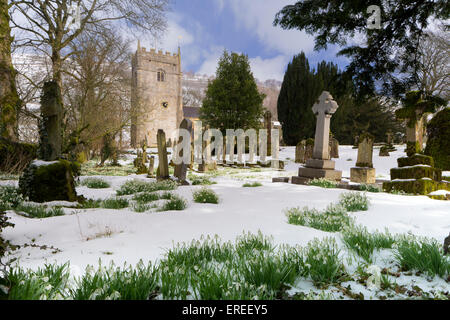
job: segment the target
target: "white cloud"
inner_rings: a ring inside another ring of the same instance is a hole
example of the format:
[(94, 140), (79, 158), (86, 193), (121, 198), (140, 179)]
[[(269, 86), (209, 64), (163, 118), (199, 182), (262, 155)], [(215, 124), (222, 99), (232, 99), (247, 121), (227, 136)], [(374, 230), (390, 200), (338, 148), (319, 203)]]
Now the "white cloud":
[(141, 46), (148, 48), (154, 48), (166, 51), (176, 52), (179, 46), (185, 46), (189, 45), (193, 43), (195, 39), (193, 34), (180, 25), (182, 25), (182, 17), (177, 14), (172, 13), (168, 15), (168, 25), (166, 31), (160, 39), (148, 40), (141, 41)]
[(288, 62), (289, 58), (283, 55), (280, 55), (274, 58), (264, 59), (258, 56), (259, 57), (249, 59), (251, 67), (254, 77), (261, 81), (265, 81), (271, 79), (282, 81), (284, 76), (285, 67)]
[[(284, 6), (295, 3), (295, 0), (229, 0), (224, 3), (230, 6), (236, 18), (238, 28), (245, 28), (247, 32), (254, 33), (267, 49), (273, 50), (281, 54), (287, 55), (291, 56), (298, 53), (303, 50), (306, 53), (312, 52), (314, 48), (314, 38), (303, 31), (293, 30), (284, 30), (279, 27), (274, 27), (273, 23), (276, 13), (280, 11)], [(218, 6), (224, 5), (223, 0), (215, 0)]]
[(218, 62), (224, 51), (224, 47), (222, 46), (213, 46), (208, 50), (204, 50), (202, 53), (203, 59), (204, 61), (198, 71), (199, 74), (205, 74), (211, 76), (211, 75), (215, 75), (218, 64)]

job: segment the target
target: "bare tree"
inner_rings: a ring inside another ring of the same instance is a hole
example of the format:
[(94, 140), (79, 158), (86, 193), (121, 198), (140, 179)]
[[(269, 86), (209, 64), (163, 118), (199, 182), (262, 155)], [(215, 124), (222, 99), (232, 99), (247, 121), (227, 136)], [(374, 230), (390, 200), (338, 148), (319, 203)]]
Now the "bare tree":
[(421, 63), (421, 67), (418, 74), (420, 82), (420, 87), (419, 89), (441, 97), (447, 100), (450, 98), (450, 36), (448, 32), (437, 32), (435, 33), (429, 33), (427, 38), (420, 44)]
[[(12, 21), (12, 27), (21, 31), (16, 41), (22, 45), (30, 46), (50, 56), (52, 64), (52, 73), (51, 78), (61, 86), (62, 82), (62, 69), (64, 61), (77, 51), (67, 50), (71, 43), (86, 30), (95, 31), (103, 30), (108, 22), (125, 20), (128, 27), (147, 31), (156, 35), (165, 29), (166, 25), (164, 13), (168, 8), (168, 0), (42, 0), (28, 1), (19, 0), (10, 2), (13, 8)], [(79, 9), (79, 15), (80, 19), (78, 24), (72, 25), (74, 17), (74, 7)]]
[(63, 72), (67, 75), (63, 83), (66, 111), (65, 124), (67, 132), (72, 132), (72, 136), (77, 135), (77, 139), (87, 147), (98, 150), (101, 146), (102, 137), (106, 135), (113, 137), (121, 133), (123, 129), (129, 125), (130, 121), (131, 76), (129, 52), (129, 43), (116, 34), (110, 31), (106, 31), (101, 34), (93, 34), (85, 33), (79, 36), (71, 45), (76, 53), (67, 62)]

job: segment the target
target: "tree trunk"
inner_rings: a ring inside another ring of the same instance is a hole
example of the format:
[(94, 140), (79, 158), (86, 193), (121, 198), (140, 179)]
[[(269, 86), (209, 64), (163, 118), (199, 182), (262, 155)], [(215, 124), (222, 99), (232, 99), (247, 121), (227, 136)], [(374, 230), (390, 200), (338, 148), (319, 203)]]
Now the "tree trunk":
[(18, 140), (17, 127), (17, 113), (21, 103), (16, 89), (15, 76), (16, 74), (12, 64), (11, 51), (11, 43), (12, 41), (10, 25), (9, 24), (10, 18), (8, 10), (9, 8), (7, 0), (0, 0), (0, 109), (1, 113), (0, 122), (0, 136), (12, 140)]

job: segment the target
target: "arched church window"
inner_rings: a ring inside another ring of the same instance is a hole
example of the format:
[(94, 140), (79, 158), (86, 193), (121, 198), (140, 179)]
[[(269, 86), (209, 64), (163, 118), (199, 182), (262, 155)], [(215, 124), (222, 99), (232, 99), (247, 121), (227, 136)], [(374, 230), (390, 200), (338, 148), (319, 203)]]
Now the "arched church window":
[(159, 70), (157, 73), (157, 81), (160, 82), (164, 82), (165, 80), (165, 72), (163, 70)]

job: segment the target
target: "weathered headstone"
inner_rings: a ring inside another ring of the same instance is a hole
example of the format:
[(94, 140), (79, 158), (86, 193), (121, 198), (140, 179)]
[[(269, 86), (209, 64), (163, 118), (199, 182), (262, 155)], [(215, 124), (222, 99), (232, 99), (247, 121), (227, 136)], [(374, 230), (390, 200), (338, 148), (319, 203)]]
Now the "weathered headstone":
[(339, 143), (337, 139), (333, 138), (331, 138), (330, 141), (330, 157), (333, 158), (339, 158)]
[(305, 163), (306, 142), (306, 141), (307, 140), (303, 140), (299, 142), (296, 147), (295, 159), (295, 163)]
[(333, 180), (340, 181), (342, 176), (342, 172), (335, 170), (335, 161), (330, 160), (329, 149), (330, 123), (331, 118), (338, 108), (338, 104), (333, 99), (333, 98), (329, 92), (324, 91), (317, 100), (312, 109), (317, 118), (313, 152), (313, 158), (306, 161), (305, 167), (299, 168), (299, 175), (292, 178), (292, 183), (304, 184), (307, 179), (322, 178)]
[(157, 137), (158, 153), (159, 163), (157, 173), (157, 179), (160, 180), (164, 180), (169, 179), (169, 170), (167, 152), (166, 139), (165, 132), (161, 129), (159, 129), (157, 133)]
[(373, 167), (373, 149), (374, 137), (367, 133), (360, 136), (358, 148), (358, 156), (356, 166), (357, 167), (351, 168), (351, 182), (362, 183), (367, 183), (372, 184), (376, 182), (375, 170)]
[(266, 111), (264, 115), (264, 127), (267, 131), (267, 156), (271, 156), (272, 147), (272, 138), (271, 134), (272, 126), (272, 115), (270, 111)]
[(148, 173), (147, 177), (149, 178), (153, 178), (155, 177), (154, 174), (154, 169), (155, 157), (153, 156), (151, 156), (149, 160)]
[(357, 149), (358, 147), (359, 141), (359, 137), (357, 134), (354, 138), (354, 140), (353, 149)]
[[(184, 161), (182, 161), (182, 163), (175, 166), (174, 173), (174, 175), (177, 179), (180, 184), (185, 185), (189, 185), (189, 184), (186, 179), (187, 171), (187, 169), (190, 164), (184, 163)], [(193, 160), (192, 135), (193, 125), (191, 120), (187, 119), (183, 119), (183, 120), (180, 125), (180, 129), (187, 130), (190, 134), (191, 141), (188, 142), (191, 144), (191, 162), (193, 162)], [(177, 145), (181, 145), (183, 141), (183, 137), (181, 135), (177, 141)], [(182, 149), (179, 153), (179, 157), (183, 158), (183, 151)]]
[(304, 162), (308, 161), (308, 160), (313, 158), (314, 140), (315, 139), (310, 138), (306, 140), (305, 155), (305, 160)]
[(62, 98), (60, 95), (60, 91), (57, 83), (53, 81), (44, 82), (43, 93), (41, 99), (41, 112), (42, 120), (40, 124), (40, 141), (38, 153), (38, 158), (47, 161), (51, 161), (59, 159), (61, 157), (62, 137), (62, 130), (61, 126), (63, 110), (62, 103)]

